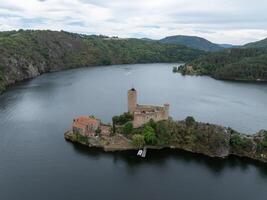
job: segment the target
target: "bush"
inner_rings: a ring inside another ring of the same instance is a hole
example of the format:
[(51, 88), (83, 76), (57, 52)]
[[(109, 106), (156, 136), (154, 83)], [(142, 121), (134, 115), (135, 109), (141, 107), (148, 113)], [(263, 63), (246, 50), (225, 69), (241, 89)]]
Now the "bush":
[(148, 144), (153, 145), (157, 143), (157, 140), (154, 129), (150, 126), (147, 125), (147, 127), (146, 125), (143, 131), (144, 138), (147, 145)]
[(169, 124), (169, 123), (165, 121), (160, 121), (156, 123), (156, 128), (153, 130), (155, 130), (158, 142), (161, 145), (168, 144), (171, 139), (172, 126), (167, 125)]
[(115, 115), (112, 119), (113, 122), (113, 125), (123, 125), (128, 122), (133, 120), (133, 115), (128, 112), (121, 115), (117, 116), (116, 117)]
[(194, 117), (190, 116), (189, 116), (185, 119), (186, 123), (186, 126), (190, 126), (194, 125), (195, 121)]
[(98, 127), (96, 131), (95, 130), (96, 134), (100, 134), (101, 133), (101, 129)]
[(134, 146), (138, 147), (139, 148), (143, 147), (145, 144), (144, 136), (140, 134), (136, 134), (132, 136), (134, 137), (132, 138)]
[(130, 122), (128, 122), (124, 125), (123, 130), (123, 134), (127, 134), (125, 135), (130, 134), (131, 134), (133, 130), (133, 124)]
[(250, 147), (250, 140), (248, 138), (242, 137), (238, 134), (232, 134), (230, 141), (231, 146), (235, 147), (236, 148), (244, 148), (242, 149), (249, 147)]
[(155, 130), (157, 126), (157, 124), (153, 119), (149, 119), (151, 120), (146, 124), (151, 127)]
[(85, 136), (80, 134), (76, 134), (76, 138), (78, 142), (85, 143), (87, 144), (88, 142), (88, 137)]
[(264, 131), (264, 137), (261, 143), (261, 145), (265, 148), (267, 148), (267, 131)]

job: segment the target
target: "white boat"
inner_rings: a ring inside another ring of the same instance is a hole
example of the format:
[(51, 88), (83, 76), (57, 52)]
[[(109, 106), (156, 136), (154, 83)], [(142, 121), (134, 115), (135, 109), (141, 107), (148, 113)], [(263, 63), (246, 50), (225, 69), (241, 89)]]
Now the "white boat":
[(145, 146), (142, 152), (141, 157), (145, 158), (146, 156), (147, 148)]
[(143, 151), (141, 150), (140, 149), (137, 153), (137, 156), (142, 156)]

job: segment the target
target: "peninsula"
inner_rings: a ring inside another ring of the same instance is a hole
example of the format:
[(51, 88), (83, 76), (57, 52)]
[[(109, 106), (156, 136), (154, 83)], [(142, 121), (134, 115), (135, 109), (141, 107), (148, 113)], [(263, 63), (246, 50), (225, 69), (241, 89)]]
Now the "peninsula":
[(173, 72), (179, 72), (183, 75), (207, 75), (220, 80), (250, 81), (257, 82), (267, 82), (267, 49), (266, 40), (257, 43), (258, 45), (263, 43), (265, 46), (265, 48), (256, 46), (245, 46), (241, 48), (237, 48), (229, 49), (218, 52), (213, 52), (191, 61), (182, 66), (173, 68)]
[(207, 123), (196, 122), (193, 117), (188, 117), (182, 121), (174, 121), (169, 115), (169, 103), (162, 106), (142, 105), (137, 104), (137, 91), (133, 88), (128, 91), (128, 112), (112, 118), (112, 124), (104, 124), (98, 119), (93, 116), (81, 116), (73, 120), (72, 129), (67, 131), (64, 136), (66, 140), (91, 147), (97, 147), (101, 148), (105, 151), (137, 150), (144, 147), (148, 149), (160, 149), (167, 148), (178, 149), (206, 155), (212, 157), (217, 157), (224, 158), (230, 155), (235, 155), (241, 157), (246, 157), (263, 162), (267, 162), (267, 131), (263, 130), (253, 135), (248, 135), (239, 133), (233, 129)]

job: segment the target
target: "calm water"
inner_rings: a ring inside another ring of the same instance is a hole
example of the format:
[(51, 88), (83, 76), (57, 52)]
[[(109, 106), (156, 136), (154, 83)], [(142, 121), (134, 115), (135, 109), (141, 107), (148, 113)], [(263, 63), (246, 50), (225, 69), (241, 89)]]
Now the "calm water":
[(24, 82), (11, 89), (0, 97), (0, 200), (25, 199), (30, 200), (65, 199), (112, 199), (117, 200), (124, 199), (174, 199), (193, 200), (197, 199), (214, 200), (238, 199), (247, 200), (255, 199), (262, 200), (267, 199), (267, 165), (242, 159), (230, 158), (226, 160), (212, 159), (184, 152), (173, 152), (166, 150), (158, 152), (149, 151), (147, 159), (141, 160), (136, 157), (135, 152), (113, 153), (105, 153), (71, 144), (65, 141), (63, 137), (64, 131), (69, 128), (73, 117), (79, 115), (92, 114), (101, 118), (106, 122), (110, 122), (111, 117), (127, 110), (126, 91), (133, 86), (138, 90), (140, 103), (162, 104), (166, 102), (171, 104), (171, 115), (176, 119), (182, 119), (189, 115), (193, 115), (199, 121), (216, 123), (234, 128), (242, 132), (251, 133), (267, 127), (267, 85), (218, 81), (207, 77), (184, 77), (172, 73), (172, 64), (149, 64), (147, 65), (122, 65), (106, 67), (85, 68), (43, 75), (35, 79)]

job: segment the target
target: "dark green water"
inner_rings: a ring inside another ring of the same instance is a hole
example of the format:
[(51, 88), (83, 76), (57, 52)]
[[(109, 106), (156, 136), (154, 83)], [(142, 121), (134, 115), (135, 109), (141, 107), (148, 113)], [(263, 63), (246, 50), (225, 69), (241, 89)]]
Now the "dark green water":
[(267, 127), (267, 84), (257, 84), (217, 81), (208, 77), (184, 77), (177, 74), (172, 74), (172, 64), (147, 64), (145, 65), (127, 65), (104, 67), (85, 68), (43, 75), (35, 79), (24, 82), (12, 88), (0, 97), (0, 200), (70, 199), (112, 199), (116, 200), (125, 199), (170, 199), (193, 200), (197, 199), (214, 200), (238, 199), (247, 200), (255, 199), (262, 200), (267, 199), (267, 165), (243, 159), (231, 158), (225, 160), (213, 159), (198, 155), (182, 152), (165, 150), (161, 151), (148, 151), (148, 157), (144, 160), (140, 160), (135, 156), (136, 152), (106, 153), (74, 145), (65, 141), (63, 135), (65, 130), (69, 128), (73, 117), (86, 114), (93, 114), (108, 123), (113, 115), (120, 113), (127, 110), (126, 91), (133, 86), (138, 90), (140, 103), (158, 104), (171, 103), (170, 112), (174, 119), (182, 119), (189, 115), (193, 115), (199, 121), (210, 122), (232, 127), (242, 132), (251, 133)]

